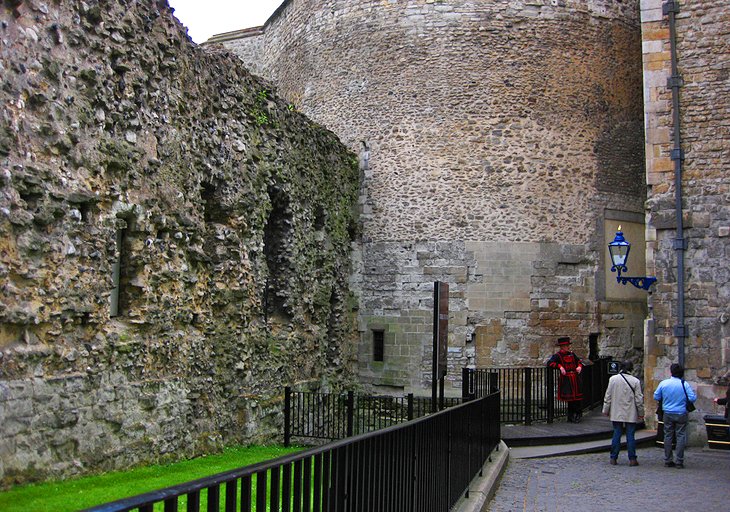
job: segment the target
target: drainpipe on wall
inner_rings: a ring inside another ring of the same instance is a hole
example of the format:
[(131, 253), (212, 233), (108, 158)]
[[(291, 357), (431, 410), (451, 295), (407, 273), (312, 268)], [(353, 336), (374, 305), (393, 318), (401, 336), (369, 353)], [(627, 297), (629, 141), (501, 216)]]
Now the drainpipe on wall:
[(683, 235), (682, 188), (682, 164), (685, 156), (681, 146), (679, 101), (679, 89), (683, 84), (682, 78), (678, 71), (677, 59), (676, 24), (676, 16), (679, 12), (679, 1), (670, 0), (663, 4), (663, 14), (669, 17), (671, 63), (671, 76), (667, 81), (667, 85), (672, 91), (673, 129), (673, 146), (671, 157), (674, 163), (675, 179), (675, 196), (676, 236), (673, 247), (676, 252), (677, 266), (677, 321), (673, 333), (678, 343), (678, 361), (680, 365), (685, 366), (685, 340), (687, 336), (687, 327), (685, 321), (684, 255), (687, 248), (687, 241)]

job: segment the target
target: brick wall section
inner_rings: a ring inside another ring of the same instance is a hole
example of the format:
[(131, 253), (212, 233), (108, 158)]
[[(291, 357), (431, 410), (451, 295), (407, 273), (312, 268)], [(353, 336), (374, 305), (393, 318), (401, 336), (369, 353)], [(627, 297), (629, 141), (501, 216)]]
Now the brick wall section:
[[(0, 358), (0, 484), (68, 476), (204, 454), (228, 444), (280, 440), (283, 385), (309, 381), (333, 388), (354, 384), (354, 324), (348, 287), (351, 240), (357, 233), (356, 204), (359, 188), (358, 160), (331, 132), (288, 109), (285, 101), (271, 93), (269, 85), (251, 75), (234, 55), (197, 49), (163, 2), (4, 2), (0, 10)], [(114, 266), (122, 254), (120, 315), (110, 317)]]
[[(641, 119), (639, 2), (526, 2), (408, 1), (286, 1), (264, 27), (262, 35), (222, 43), (275, 83), (279, 91), (304, 113), (333, 130), (353, 150), (362, 152), (366, 143), (369, 157), (360, 198), (364, 236), (353, 287), (360, 297), (360, 366), (366, 382), (406, 388), (426, 386), (430, 377), (430, 310), (433, 280), (442, 279), (450, 284), (452, 307), (450, 334), (452, 377), (458, 380), (460, 364), (540, 364), (551, 350), (558, 334), (572, 334), (586, 354), (589, 333), (600, 333), (605, 352), (622, 356), (635, 330), (640, 332), (643, 311), (626, 302), (615, 306), (604, 301), (606, 287), (602, 274), (604, 209), (642, 214), (645, 197)], [(386, 343), (395, 359), (381, 363), (371, 362), (371, 326), (387, 326)], [(612, 310), (613, 327), (606, 329), (601, 312)]]
[[(722, 387), (726, 385), (730, 368), (730, 327), (727, 322), (730, 279), (727, 262), (730, 251), (730, 212), (727, 206), (730, 187), (730, 64), (730, 32), (727, 3), (713, 0), (705, 2), (681, 2), (677, 21), (678, 65), (684, 84), (680, 89), (680, 131), (685, 158), (682, 181), (684, 234), (689, 246), (685, 254), (686, 319), (689, 335), (685, 343), (686, 378), (699, 387), (699, 410), (712, 411), (710, 398), (721, 394)], [(662, 15), (662, 3), (658, 0), (642, 1), (642, 23), (646, 138), (647, 182), (649, 186), (647, 271), (656, 274), (659, 280), (653, 302), (655, 336), (647, 339), (647, 388), (651, 388), (668, 375), (668, 365), (677, 360), (677, 345), (672, 330), (676, 323), (676, 258), (672, 243), (676, 235), (673, 163), (670, 158), (673, 137), (671, 90), (666, 87), (671, 70), (668, 18)]]
[[(361, 269), (356, 275), (370, 284), (353, 283), (353, 289), (362, 289), (360, 324), (362, 339), (358, 356), (363, 382), (389, 390), (404, 388), (418, 390), (428, 388), (431, 372), (433, 281), (440, 280), (450, 283), (449, 391), (458, 393), (461, 367), (466, 366), (540, 365), (554, 350), (556, 332), (577, 333), (575, 349), (583, 355), (588, 356), (588, 334), (604, 330), (600, 343), (600, 354), (641, 359), (642, 321), (647, 312), (642, 302), (596, 301), (594, 266), (585, 264), (588, 254), (584, 246), (565, 246), (557, 244), (506, 244), (479, 242), (430, 242), (407, 244), (380, 242), (363, 246), (372, 253), (361, 258)], [(372, 330), (383, 330), (385, 334), (385, 362), (373, 362)], [(366, 266), (363, 261), (377, 262)]]

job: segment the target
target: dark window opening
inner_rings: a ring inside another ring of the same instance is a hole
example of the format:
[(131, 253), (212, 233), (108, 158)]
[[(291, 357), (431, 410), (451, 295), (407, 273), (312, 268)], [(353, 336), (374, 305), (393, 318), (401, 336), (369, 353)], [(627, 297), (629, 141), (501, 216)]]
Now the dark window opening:
[[(327, 317), (327, 340), (334, 340), (342, 339), (346, 334), (342, 331), (345, 327), (342, 323), (343, 317), (342, 313), (343, 309), (343, 304), (340, 297), (339, 289), (336, 285), (331, 292), (329, 303), (329, 311)], [(330, 344), (326, 353), (326, 363), (328, 367), (339, 366), (338, 359), (341, 355), (339, 347), (339, 344)]]
[(38, 205), (42, 201), (43, 197), (41, 193), (29, 191), (19, 191), (20, 198), (26, 203), (27, 210), (33, 212), (37, 211)]
[(341, 303), (340, 301), (337, 287), (333, 287), (330, 295), (329, 304), (329, 310), (326, 323), (327, 327), (328, 339), (339, 339), (338, 333), (340, 325), (340, 307)]
[(126, 240), (126, 228), (118, 228), (116, 234), (116, 256), (112, 267), (113, 279), (113, 283), (114, 287), (111, 294), (110, 316), (115, 317), (120, 316), (123, 310), (122, 303), (125, 281), (122, 276), (126, 274), (124, 266), (125, 257), (124, 244)]
[(373, 361), (380, 362), (384, 361), (384, 330), (372, 330), (373, 340)]
[(325, 226), (326, 222), (326, 216), (323, 209), (319, 208), (315, 213), (314, 225), (314, 229), (317, 231), (323, 230)]
[(113, 287), (111, 295), (110, 313), (110, 317), (124, 316), (128, 315), (131, 301), (132, 289), (131, 283), (135, 274), (135, 270), (133, 266), (132, 251), (133, 235), (131, 235), (132, 219), (125, 217), (121, 217), (117, 219), (116, 244), (116, 255), (112, 268)]
[(355, 216), (351, 216), (347, 228), (348, 234), (350, 241), (355, 241), (359, 238), (360, 234), (360, 227), (357, 220)]
[(78, 207), (81, 217), (81, 221), (85, 222), (89, 222), (91, 219), (95, 209), (92, 204), (88, 203), (81, 203)]
[(201, 198), (204, 204), (204, 221), (207, 223), (218, 223), (225, 224), (228, 220), (228, 215), (223, 204), (221, 191), (214, 183), (202, 182)]

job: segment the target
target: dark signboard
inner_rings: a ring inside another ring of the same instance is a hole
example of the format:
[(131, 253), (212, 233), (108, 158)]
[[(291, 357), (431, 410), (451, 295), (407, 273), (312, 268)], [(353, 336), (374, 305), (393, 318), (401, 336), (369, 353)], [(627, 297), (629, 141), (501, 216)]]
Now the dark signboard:
[(619, 373), (621, 369), (621, 363), (618, 361), (609, 361), (608, 364), (608, 374), (613, 375), (615, 375)]

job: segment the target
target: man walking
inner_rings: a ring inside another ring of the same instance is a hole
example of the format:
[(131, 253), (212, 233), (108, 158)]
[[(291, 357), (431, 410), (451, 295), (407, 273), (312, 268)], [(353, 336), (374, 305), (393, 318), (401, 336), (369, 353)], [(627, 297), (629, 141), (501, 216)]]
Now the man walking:
[(613, 425), (613, 434), (610, 457), (610, 465), (616, 465), (620, 449), (622, 432), (625, 426), (629, 466), (639, 466), (636, 451), (635, 433), (637, 425), (644, 417), (643, 394), (640, 381), (632, 375), (633, 365), (631, 361), (622, 362), (622, 368), (617, 375), (611, 377), (604, 397), (603, 414), (610, 417)]
[[(654, 394), (654, 399), (661, 403), (663, 411), (664, 437), (665, 467), (684, 468), (684, 452), (687, 441), (687, 424), (688, 420), (687, 401), (694, 403), (696, 399), (696, 395), (692, 387), (683, 380), (684, 369), (680, 364), (674, 363), (670, 366), (671, 377), (660, 382)], [(676, 464), (672, 456), (672, 446), (674, 433), (676, 432)]]

